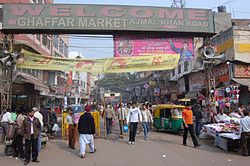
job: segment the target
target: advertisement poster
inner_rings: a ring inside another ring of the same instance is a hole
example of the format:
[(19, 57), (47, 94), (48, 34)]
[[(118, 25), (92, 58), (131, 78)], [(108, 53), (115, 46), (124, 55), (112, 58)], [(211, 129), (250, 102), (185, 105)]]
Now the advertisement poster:
[(116, 35), (118, 36), (114, 36), (114, 57), (121, 57), (142, 56), (148, 56), (166, 54), (179, 54), (180, 56), (180, 61), (192, 61), (194, 57), (193, 50), (194, 49), (193, 44), (193, 39), (191, 38), (169, 38), (163, 37), (159, 38), (150, 36), (124, 36)]

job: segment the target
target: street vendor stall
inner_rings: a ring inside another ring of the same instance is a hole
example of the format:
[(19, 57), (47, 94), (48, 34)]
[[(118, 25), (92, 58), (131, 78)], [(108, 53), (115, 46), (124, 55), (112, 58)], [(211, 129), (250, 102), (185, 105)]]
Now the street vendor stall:
[(234, 120), (230, 120), (231, 123), (218, 123), (208, 124), (203, 126), (203, 131), (204, 133), (214, 137), (215, 138), (214, 145), (215, 146), (219, 147), (227, 151), (234, 148), (238, 148), (239, 146), (240, 134), (238, 134), (239, 132), (239, 125), (237, 122), (236, 124)]

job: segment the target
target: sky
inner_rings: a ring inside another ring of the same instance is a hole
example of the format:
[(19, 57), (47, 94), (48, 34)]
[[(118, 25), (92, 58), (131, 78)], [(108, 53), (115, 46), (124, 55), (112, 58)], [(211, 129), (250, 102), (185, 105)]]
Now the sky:
[[(70, 39), (69, 47), (69, 51), (76, 51), (81, 52), (83, 56), (90, 59), (95, 58), (104, 58), (113, 57), (113, 41), (112, 36), (104, 36), (98, 37), (101, 35), (95, 36), (88, 35), (84, 34), (85, 37), (81, 37), (84, 35), (72, 35)], [(231, 13), (233, 18), (250, 18), (250, 14), (249, 10), (250, 0), (186, 0), (185, 8), (200, 8), (211, 9), (216, 12), (218, 6), (223, 5), (227, 7), (227, 12)], [(173, 0), (114, 0), (54, 0), (54, 3), (71, 4), (102, 4), (121, 5), (144, 6), (170, 7)]]

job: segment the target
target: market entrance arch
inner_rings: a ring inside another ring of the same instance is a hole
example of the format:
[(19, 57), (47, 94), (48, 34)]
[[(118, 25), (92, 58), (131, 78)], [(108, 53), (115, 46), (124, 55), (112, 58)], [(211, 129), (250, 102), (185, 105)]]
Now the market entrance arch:
[[(2, 7), (3, 10), (2, 27), (1, 33), (6, 34), (56, 34), (109, 34), (114, 35), (129, 34), (138, 35), (153, 34), (161, 36), (177, 37), (190, 36), (188, 37), (201, 36), (210, 36), (214, 34), (214, 28), (213, 15), (211, 10), (203, 9), (186, 9), (158, 7), (127, 6), (111, 5), (83, 5), (49, 4), (4, 4)], [(144, 60), (152, 63), (149, 65), (160, 66), (161, 63), (164, 67), (157, 70), (164, 70), (174, 68), (177, 64), (178, 58), (172, 58), (162, 59), (158, 55), (135, 60), (129, 59), (136, 63), (130, 66), (138, 66), (138, 62), (141, 62), (145, 66)], [(54, 57), (43, 57), (40, 55), (33, 55), (27, 58), (31, 63), (28, 67), (37, 69), (37, 65), (31, 64), (34, 62), (51, 62)], [(87, 67), (88, 70), (91, 70), (92, 61), (81, 61), (80, 63), (76, 62), (78, 66)], [(124, 59), (120, 58), (116, 58), (118, 68), (124, 66)], [(63, 61), (56, 59), (54, 64), (64, 64), (70, 60), (65, 59)], [(133, 71), (142, 71), (144, 70), (132, 68)], [(39, 68), (44, 69), (47, 65), (45, 64)], [(149, 70), (156, 70), (154, 68), (145, 67)], [(29, 59), (33, 56), (33, 61)], [(172, 66), (169, 68), (165, 67), (167, 66)], [(56, 70), (54, 69), (47, 69), (48, 70)], [(4, 87), (11, 87), (9, 85)], [(109, 68), (112, 70), (115, 68)], [(122, 72), (128, 72), (128, 70)]]

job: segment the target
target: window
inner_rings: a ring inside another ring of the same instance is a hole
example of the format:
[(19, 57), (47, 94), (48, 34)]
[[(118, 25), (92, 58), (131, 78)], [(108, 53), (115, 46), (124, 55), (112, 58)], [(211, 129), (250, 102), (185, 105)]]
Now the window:
[(188, 71), (189, 63), (189, 61), (185, 61), (184, 64), (184, 72)]
[(172, 75), (174, 78), (175, 74), (175, 69), (173, 69), (172, 71)]
[(58, 35), (55, 35), (54, 37), (54, 41), (53, 44), (54, 42), (54, 47), (58, 49)]
[(50, 40), (51, 39), (47, 38), (47, 48), (50, 49)]
[(59, 50), (62, 54), (63, 53), (64, 41), (60, 38)]
[(178, 67), (178, 74), (181, 74), (181, 64), (179, 64)]
[(40, 34), (36, 34), (36, 38), (39, 42), (40, 40)]
[(65, 43), (64, 50), (64, 56), (67, 57), (68, 57), (68, 47)]
[(47, 44), (47, 35), (43, 34), (42, 37), (42, 43), (45, 47)]

